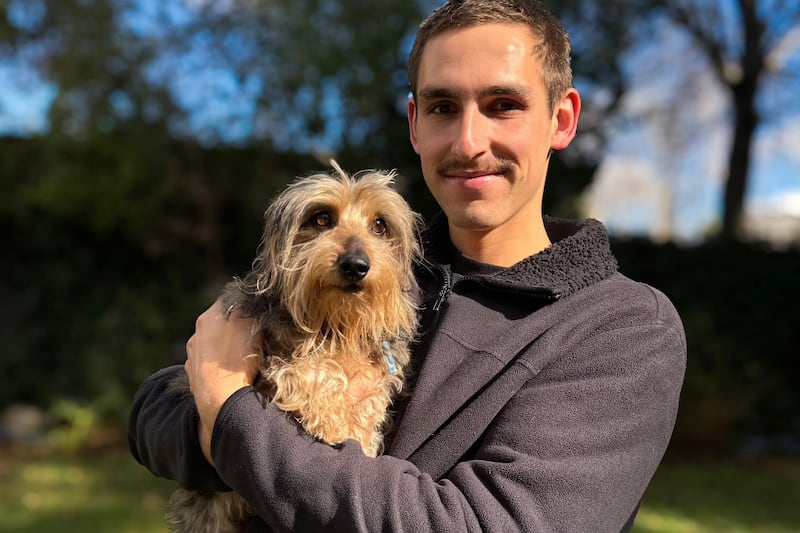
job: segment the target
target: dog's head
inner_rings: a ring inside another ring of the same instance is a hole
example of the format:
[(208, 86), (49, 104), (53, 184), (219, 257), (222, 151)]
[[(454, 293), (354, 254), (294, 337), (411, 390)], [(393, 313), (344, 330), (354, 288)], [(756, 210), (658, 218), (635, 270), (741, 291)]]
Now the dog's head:
[(339, 336), (346, 328), (351, 334), (371, 336), (386, 331), (409, 336), (413, 331), (415, 311), (411, 302), (411, 293), (417, 289), (412, 265), (420, 253), (417, 237), (419, 219), (399, 193), (392, 188), (395, 172), (363, 171), (351, 177), (335, 165), (337, 174), (315, 174), (298, 180), (289, 186), (270, 204), (265, 213), (265, 230), (261, 251), (254, 265), (257, 292), (277, 295), (300, 329), (316, 333), (322, 328), (332, 329)]

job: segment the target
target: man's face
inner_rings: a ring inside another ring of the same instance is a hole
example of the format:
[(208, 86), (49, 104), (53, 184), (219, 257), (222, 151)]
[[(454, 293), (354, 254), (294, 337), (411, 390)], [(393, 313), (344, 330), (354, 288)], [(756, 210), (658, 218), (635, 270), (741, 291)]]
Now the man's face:
[(541, 219), (541, 202), (549, 150), (566, 146), (558, 132), (558, 108), (550, 113), (533, 36), (524, 25), (487, 24), (465, 29), (451, 30), (430, 39), (423, 52), (417, 82), (417, 100), (410, 100), (408, 109), (411, 143), (420, 157), (426, 184), (448, 217), (451, 230), (481, 231), (529, 227), (532, 216)]

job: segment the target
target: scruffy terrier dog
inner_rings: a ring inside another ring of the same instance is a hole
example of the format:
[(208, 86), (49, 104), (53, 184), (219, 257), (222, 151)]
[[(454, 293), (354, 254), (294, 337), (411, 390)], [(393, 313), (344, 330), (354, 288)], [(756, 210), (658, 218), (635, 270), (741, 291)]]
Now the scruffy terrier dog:
[[(222, 297), (225, 308), (254, 318), (261, 367), (255, 386), (278, 407), (293, 414), (307, 432), (325, 443), (338, 444), (352, 438), (360, 443), (366, 455), (375, 456), (381, 451), (383, 433), (389, 420), (389, 407), (403, 386), (403, 371), (409, 360), (408, 345), (417, 327), (414, 301), (417, 290), (412, 265), (421, 253), (416, 238), (419, 218), (392, 187), (394, 172), (364, 171), (350, 177), (332, 160), (336, 175), (316, 174), (294, 182), (270, 204), (265, 213), (265, 230), (261, 249), (250, 274), (229, 284)], [(168, 504), (167, 521), (171, 531), (179, 533), (233, 533), (242, 530), (252, 512), (246, 502), (235, 493), (207, 493), (179, 489)]]

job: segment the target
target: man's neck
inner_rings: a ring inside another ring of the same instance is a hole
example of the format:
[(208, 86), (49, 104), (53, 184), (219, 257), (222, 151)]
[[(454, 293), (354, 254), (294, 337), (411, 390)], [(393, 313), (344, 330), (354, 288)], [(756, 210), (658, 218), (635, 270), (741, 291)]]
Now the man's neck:
[(452, 227), (449, 228), (451, 240), (456, 249), (469, 258), (487, 264), (504, 267), (509, 267), (530, 256), (540, 252), (552, 245), (542, 222), (542, 224), (527, 228), (523, 231), (504, 231), (499, 228), (488, 230), (470, 230)]

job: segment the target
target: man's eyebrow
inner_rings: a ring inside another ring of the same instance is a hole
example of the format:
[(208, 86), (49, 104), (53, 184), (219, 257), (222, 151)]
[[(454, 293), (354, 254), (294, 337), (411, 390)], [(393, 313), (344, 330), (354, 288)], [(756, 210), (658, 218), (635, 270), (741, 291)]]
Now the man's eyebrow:
[(526, 87), (515, 85), (505, 86), (507, 85), (496, 85), (494, 86), (490, 86), (483, 89), (479, 92), (479, 96), (483, 97), (488, 96), (509, 96), (524, 99), (528, 99), (532, 92)]
[[(530, 99), (531, 91), (526, 87), (515, 85), (494, 85), (483, 88), (477, 93), (480, 98), (488, 96), (508, 96), (523, 99)], [(426, 87), (419, 90), (418, 97), (423, 100), (444, 99), (458, 99), (461, 94), (457, 91), (443, 87)]]
[(425, 87), (419, 91), (418, 96), (421, 99), (427, 100), (438, 99), (455, 99), (458, 97), (458, 93), (450, 89), (442, 87)]

